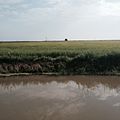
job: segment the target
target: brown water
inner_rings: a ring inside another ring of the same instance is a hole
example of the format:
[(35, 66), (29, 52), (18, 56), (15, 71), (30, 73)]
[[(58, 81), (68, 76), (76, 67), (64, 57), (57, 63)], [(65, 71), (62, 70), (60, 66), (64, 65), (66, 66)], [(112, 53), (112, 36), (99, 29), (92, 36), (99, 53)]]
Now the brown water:
[(49, 76), (29, 76), (25, 77), (14, 77), (0, 78), (0, 120), (120, 120), (120, 77), (90, 76), (61, 76), (57, 77)]

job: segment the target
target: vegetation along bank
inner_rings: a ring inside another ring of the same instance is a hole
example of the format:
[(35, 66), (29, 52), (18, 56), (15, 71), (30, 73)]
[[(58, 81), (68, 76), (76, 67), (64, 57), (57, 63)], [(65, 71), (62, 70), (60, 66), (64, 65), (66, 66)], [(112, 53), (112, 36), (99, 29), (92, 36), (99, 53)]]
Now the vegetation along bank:
[(47, 73), (68, 74), (98, 74), (119, 74), (120, 72), (120, 41), (68, 41), (64, 42), (1, 42), (0, 45), (0, 73), (2, 74), (15, 73), (31, 73), (42, 74)]

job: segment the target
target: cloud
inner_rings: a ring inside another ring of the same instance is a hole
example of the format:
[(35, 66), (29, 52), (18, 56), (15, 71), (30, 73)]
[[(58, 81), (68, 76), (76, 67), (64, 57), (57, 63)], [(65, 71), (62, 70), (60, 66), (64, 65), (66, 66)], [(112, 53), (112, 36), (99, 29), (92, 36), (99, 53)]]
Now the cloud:
[(120, 2), (119, 0), (104, 0), (107, 2), (112, 2), (112, 3), (116, 2)]
[(0, 4), (9, 4), (9, 5), (13, 4), (17, 4), (23, 2), (25, 0), (0, 0)]
[[(68, 20), (69, 18), (70, 22), (74, 17), (74, 20), (79, 18), (80, 17), (87, 17), (94, 16), (98, 14), (98, 5), (95, 4), (95, 0), (89, 0), (92, 2), (88, 3), (90, 2), (85, 2), (84, 0), (76, 0), (74, 3), (73, 0), (46, 0), (46, 5), (45, 3), (43, 8), (43, 5), (41, 8), (41, 6), (29, 8), (25, 11), (24, 12), (21, 16), (25, 16), (23, 17), (27, 19), (27, 16), (29, 20), (32, 14), (33, 15), (32, 19), (37, 18), (35, 17), (39, 18), (35, 20), (38, 20), (40, 17), (40, 19), (44, 18), (45, 20), (45, 17), (50, 17), (54, 19), (56, 18), (61, 19), (61, 21), (65, 19)], [(81, 3), (79, 2), (81, 1)]]
[[(94, 38), (97, 36), (104, 36), (107, 32), (114, 33), (106, 36), (110, 36), (115, 35), (117, 34), (119, 30), (118, 25), (119, 27), (119, 22), (118, 22), (120, 15), (120, 3), (118, 0), (114, 0), (117, 2), (115, 2), (112, 0), (0, 0), (0, 27), (1, 25), (0, 31), (2, 31), (0, 36), (6, 37), (6, 33), (14, 37), (16, 33), (16, 37), (19, 36), (20, 40), (22, 35), (25, 39), (28, 38), (40, 38), (40, 32), (43, 39), (46, 34), (47, 34), (49, 38), (63, 38), (67, 36), (71, 38), (78, 38), (82, 37), (83, 38), (90, 37)], [(106, 28), (110, 26), (117, 29), (114, 30), (116, 31), (111, 31)], [(20, 36), (18, 35), (21, 30), (21, 34)], [(104, 24), (104, 30), (101, 26), (103, 26)], [(112, 26), (114, 22), (115, 23), (114, 26)], [(28, 36), (24, 36), (28, 34), (30, 35)], [(12, 29), (13, 31), (10, 30)]]
[[(100, 16), (109, 16), (107, 15), (116, 16), (120, 16), (120, 2), (117, 0), (81, 0), (45, 0), (40, 0), (42, 1), (36, 0), (37, 1), (29, 0), (30, 1), (26, 0), (0, 0), (0, 12), (1, 16), (7, 17), (8, 16), (14, 16), (18, 15), (18, 18), (20, 19), (19, 15), (20, 16), (22, 16), (23, 14), (24, 18), (26, 13), (26, 19), (29, 15), (33, 14), (34, 17), (34, 14), (38, 13), (38, 15), (44, 14), (48, 13), (47, 14), (52, 17), (55, 15), (58, 17), (57, 15), (59, 14), (60, 17), (71, 18), (72, 16), (76, 18), (80, 17), (89, 16), (87, 17)], [(53, 11), (53, 16), (51, 16), (51, 14)]]
[[(95, 0), (88, 0), (90, 1), (82, 0), (48, 0), (40, 0), (42, 1), (36, 0), (37, 1), (30, 0), (30, 2), (26, 0), (5, 0), (7, 1), (0, 0), (0, 11), (1, 17), (8, 17), (8, 19), (11, 19), (15, 17), (19, 19), (23, 19), (23, 16), (26, 19), (31, 17), (32, 20), (32, 14), (36, 20), (40, 18), (36, 17), (40, 15), (41, 15), (41, 17), (40, 19), (42, 19), (42, 17), (46, 19), (45, 16), (47, 17), (47, 14), (50, 17), (55, 18), (54, 16), (58, 17), (58, 15), (61, 20), (64, 18), (66, 18), (66, 20), (70, 19), (74, 17), (74, 20), (80, 18), (78, 17), (89, 16), (94, 16), (98, 14), (99, 14), (98, 8), (99, 2)], [(12, 17), (9, 17), (10, 16)]]
[(103, 0), (101, 2), (100, 9), (101, 15), (106, 16), (120, 16), (120, 2), (117, 0), (113, 1), (115, 0), (105, 0), (107, 1)]
[(0, 18), (7, 20), (13, 19), (18, 16), (23, 12), (29, 8), (29, 4), (24, 2), (24, 0), (5, 0), (7, 1), (3, 0), (0, 0), (0, 16), (1, 14)]

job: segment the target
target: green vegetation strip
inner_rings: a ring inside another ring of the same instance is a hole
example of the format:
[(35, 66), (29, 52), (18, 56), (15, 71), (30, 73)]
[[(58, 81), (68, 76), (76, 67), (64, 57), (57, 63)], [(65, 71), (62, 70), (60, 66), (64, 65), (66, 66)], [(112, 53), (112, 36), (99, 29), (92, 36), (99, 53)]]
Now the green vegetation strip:
[(11, 42), (7, 43), (3, 42), (0, 43), (0, 73), (6, 74), (7, 73), (38, 73), (40, 74), (45, 73), (49, 73), (70, 74), (119, 74), (120, 72), (120, 41), (74, 41), (68, 42)]

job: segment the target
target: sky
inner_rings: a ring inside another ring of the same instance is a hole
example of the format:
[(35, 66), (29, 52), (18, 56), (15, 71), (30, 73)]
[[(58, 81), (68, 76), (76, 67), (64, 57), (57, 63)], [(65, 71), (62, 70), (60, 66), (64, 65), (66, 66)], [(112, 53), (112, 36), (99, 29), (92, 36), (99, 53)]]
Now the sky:
[(79, 39), (120, 39), (120, 0), (0, 0), (0, 40), (61, 40), (67, 38), (72, 40)]

